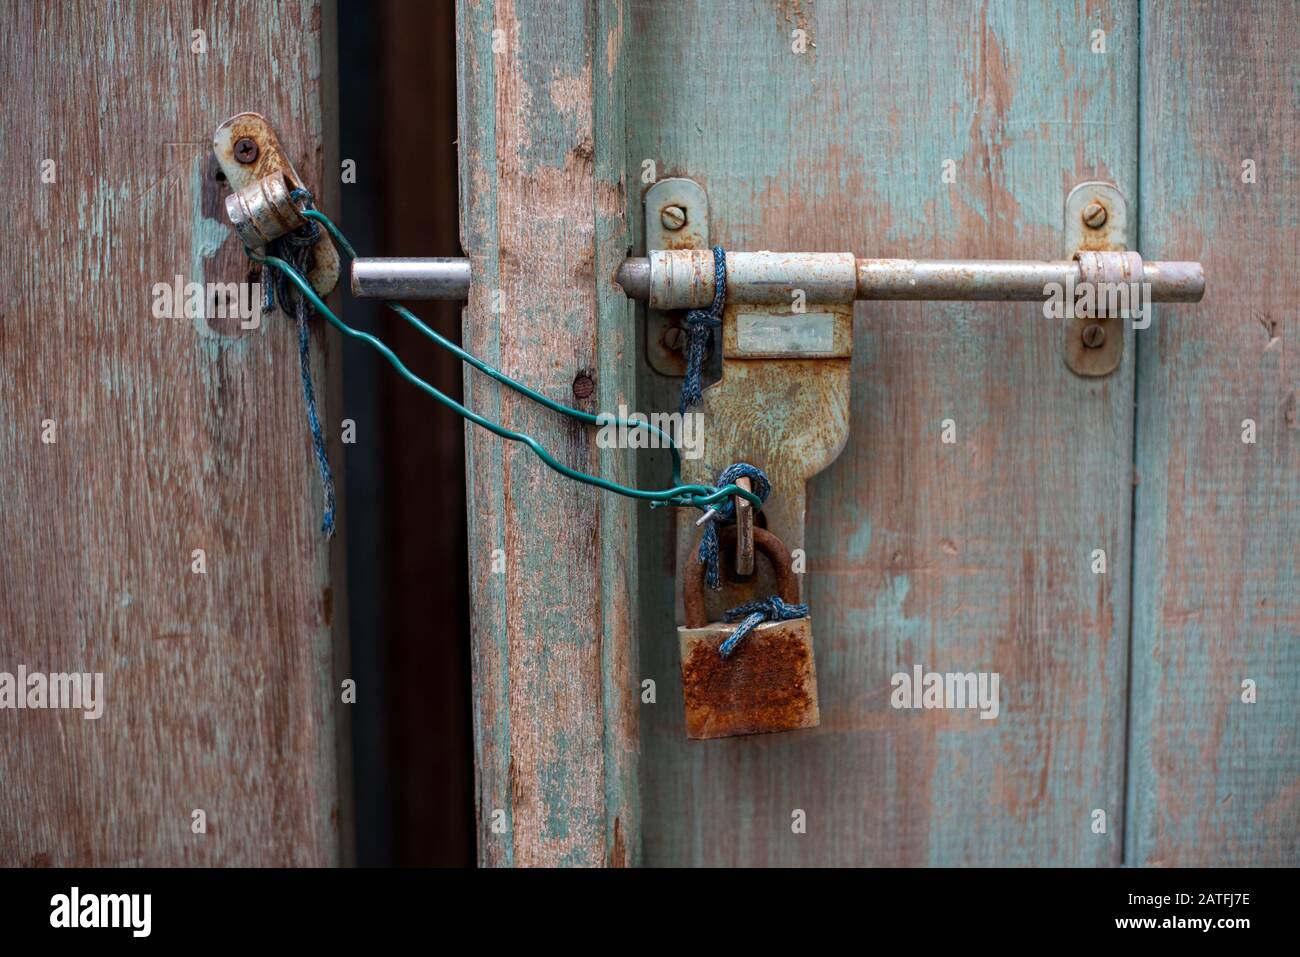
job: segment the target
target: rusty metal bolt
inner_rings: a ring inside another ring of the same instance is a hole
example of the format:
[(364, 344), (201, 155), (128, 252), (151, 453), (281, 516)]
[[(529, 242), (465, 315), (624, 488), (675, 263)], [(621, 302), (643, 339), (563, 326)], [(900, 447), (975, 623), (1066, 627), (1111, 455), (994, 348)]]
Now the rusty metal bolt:
[(1108, 212), (1105, 206), (1095, 201), (1088, 204), (1082, 212), (1082, 221), (1088, 228), (1095, 229), (1100, 229), (1106, 222), (1108, 218)]
[(681, 229), (686, 225), (687, 219), (686, 211), (680, 206), (676, 205), (671, 205), (664, 208), (661, 212), (661, 222), (664, 227), (671, 231), (676, 231)]
[(251, 164), (258, 158), (260, 151), (257, 143), (251, 138), (247, 137), (243, 137), (236, 141), (233, 148), (233, 154), (237, 161), (242, 164)]
[(1106, 331), (1101, 325), (1093, 323), (1086, 326), (1082, 332), (1082, 341), (1085, 347), (1090, 348), (1099, 348), (1104, 344), (1106, 336)]
[(572, 387), (573, 394), (577, 399), (584, 400), (589, 398), (594, 394), (595, 388), (595, 384), (590, 374), (584, 371), (578, 373), (573, 382)]

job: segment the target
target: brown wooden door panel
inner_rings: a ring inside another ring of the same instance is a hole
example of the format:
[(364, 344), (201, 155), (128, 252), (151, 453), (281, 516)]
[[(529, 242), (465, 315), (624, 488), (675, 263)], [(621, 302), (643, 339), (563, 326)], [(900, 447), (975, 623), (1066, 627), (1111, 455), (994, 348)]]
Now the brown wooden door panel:
[[(226, 116), (252, 108), (272, 118), (300, 171), (332, 202), (325, 162), (332, 14), (309, 2), (263, 7), (218, 5), (195, 14), (143, 4), (6, 3), (0, 35), (4, 119), (0, 161), (13, 180), (0, 199), (11, 239), (0, 269), (6, 299), (0, 324), (0, 502), (0, 670), (104, 673), (103, 716), (88, 721), (75, 711), (1, 710), (0, 863), (11, 865), (336, 864), (340, 859), (340, 789), (336, 764), (338, 688), (333, 675), (334, 606), (327, 545), (320, 533), (320, 483), (311, 461), (293, 325), (276, 314), (251, 331), (215, 321), (153, 317), (155, 283), (242, 281), (249, 264), (225, 220), (211, 157), (211, 133)], [(191, 833), (192, 810), (206, 811), (207, 834)], [(191, 572), (195, 548), (205, 552), (206, 575)], [(191, 52), (194, 29), (205, 30), (206, 52)], [(57, 442), (42, 442), (44, 420), (56, 422)], [(54, 161), (55, 181), (40, 179), (47, 158)]]

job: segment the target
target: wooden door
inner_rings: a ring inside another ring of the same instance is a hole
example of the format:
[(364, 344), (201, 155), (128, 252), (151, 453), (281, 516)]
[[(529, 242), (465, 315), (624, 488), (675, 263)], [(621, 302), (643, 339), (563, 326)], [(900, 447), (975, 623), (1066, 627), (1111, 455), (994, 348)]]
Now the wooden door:
[[(533, 496), (554, 482), (521, 454), (475, 439), (471, 447), (471, 556), (506, 542), (507, 576), (475, 576), (480, 858), (486, 862), (638, 860), (651, 864), (1081, 865), (1283, 863), (1300, 851), (1297, 762), (1296, 415), (1295, 373), (1284, 362), (1296, 290), (1285, 265), (1295, 254), (1295, 11), (1266, 4), (913, 0), (728, 0), (540, 5), (462, 2), (462, 213), (476, 277), (465, 329), (473, 341), (562, 396), (580, 368), (599, 368), (601, 408), (632, 394), (640, 412), (675, 408), (679, 381), (650, 371), (640, 344), (643, 315), (609, 292), (610, 265), (642, 244), (644, 171), (694, 178), (708, 191), (712, 240), (734, 250), (848, 251), (870, 257), (1051, 259), (1068, 256), (1062, 209), (1069, 189), (1085, 180), (1111, 180), (1128, 198), (1139, 249), (1149, 258), (1203, 259), (1212, 291), (1200, 305), (1157, 307), (1151, 329), (1127, 332), (1122, 367), (1103, 379), (1078, 378), (1062, 362), (1062, 331), (1036, 304), (858, 303), (850, 437), (841, 457), (810, 484), (806, 593), (812, 605), (822, 719), (814, 731), (702, 742), (684, 739), (674, 615), (673, 521), (642, 508), (630, 524), (620, 507), (585, 490), (557, 490), (544, 506)], [(892, 708), (891, 675), (918, 667), (937, 672), (995, 672), (1001, 677), (1000, 714)], [(626, 469), (556, 424), (551, 435), (577, 462)], [(642, 458), (635, 472), (644, 485), (662, 483), (663, 462)], [(516, 816), (504, 835), (489, 830), (490, 813), (509, 806)], [(504, 286), (510, 307), (494, 316), (488, 294)], [(660, 689), (653, 705), (638, 698), (644, 680)], [(1258, 424), (1254, 444), (1240, 441), (1245, 418)], [(1257, 703), (1242, 701), (1244, 679), (1259, 685)], [(1244, 159), (1259, 173), (1242, 183)]]
[[(1144, 865), (1293, 863), (1300, 852), (1300, 560), (1296, 374), (1285, 358), (1297, 322), (1295, 170), (1300, 160), (1300, 20), (1293, 5), (1159, 0), (817, 0), (462, 0), (457, 6), (461, 240), (474, 270), (463, 336), (474, 351), (553, 398), (595, 410), (675, 408), (680, 381), (651, 371), (643, 351), (645, 313), (613, 281), (623, 257), (642, 252), (644, 175), (692, 177), (709, 192), (712, 240), (734, 250), (849, 251), (861, 256), (1042, 259), (1066, 256), (1063, 197), (1079, 181), (1112, 180), (1128, 197), (1142, 254), (1204, 261), (1210, 288), (1203, 304), (1157, 307), (1151, 328), (1127, 333), (1122, 367), (1104, 379), (1079, 379), (1062, 363), (1061, 329), (1034, 304), (858, 303), (850, 435), (842, 455), (810, 484), (807, 573), (821, 694), (821, 726), (801, 732), (702, 742), (684, 739), (674, 618), (672, 517), (554, 477), (524, 450), (476, 430), (466, 437), (478, 854), (481, 864)], [(209, 138), (223, 117), (252, 108), (269, 115), (323, 208), (335, 209), (333, 4), (215, 5), (195, 13), (6, 1), (0, 51), (6, 220), (12, 227), (0, 328), (0, 670), (104, 672), (104, 714), (1, 710), (0, 864), (331, 864), (348, 859), (347, 712), (339, 700), (343, 551), (322, 539), (291, 325), (157, 320), (149, 301), (158, 282), (242, 280), (248, 263), (224, 220)], [(592, 434), (469, 374), (466, 403), (540, 439), (570, 466), (646, 486), (664, 485), (663, 459), (598, 446)], [(893, 708), (890, 677), (914, 669), (999, 674), (999, 714)], [(329, 408), (340, 378), (318, 333), (313, 370)]]
[[(278, 313), (249, 330), (232, 321), (155, 318), (155, 283), (242, 281), (250, 265), (225, 218), (211, 145), (214, 128), (229, 115), (254, 108), (271, 118), (295, 164), (328, 209), (335, 200), (330, 124), (333, 9), (316, 4), (163, 6), (148, 4), (6, 2), (0, 15), (0, 88), (4, 88), (0, 157), (12, 180), (0, 198), (11, 241), (0, 263), (0, 378), (0, 672), (103, 673), (102, 715), (86, 720), (79, 711), (0, 710), (0, 865), (326, 865), (340, 862), (350, 814), (338, 767), (338, 733), (347, 726), (333, 667), (344, 595), (334, 591), (298, 371), (296, 331)], [(317, 335), (314, 371), (321, 394), (325, 337)]]
[[(1074, 377), (1061, 362), (1061, 331), (1035, 304), (859, 303), (856, 312), (850, 437), (841, 457), (810, 486), (807, 591), (813, 618), (823, 723), (814, 731), (712, 742), (684, 741), (677, 695), (643, 712), (646, 861), (655, 864), (1112, 864), (1121, 861), (1129, 585), (1133, 363), (1103, 381)], [(1039, 259), (1063, 256), (1062, 202), (1075, 182), (1107, 178), (1132, 196), (1137, 184), (1138, 22), (1136, 4), (853, 2), (811, 4), (638, 4), (632, 32), (657, 41), (630, 43), (629, 158), (655, 158), (665, 174), (689, 175), (707, 186), (714, 240), (738, 249), (835, 250), (876, 257)], [(890, 707), (891, 675), (916, 667), (938, 672), (995, 672), (1001, 675), (1001, 714), (991, 721), (969, 711), (904, 711)], [(671, 579), (656, 561), (663, 527), (651, 517), (644, 526), (642, 668), (673, 689), (677, 654), (668, 615)], [(667, 402), (675, 383), (641, 379), (646, 404)], [(1114, 570), (1094, 576), (1089, 556), (1104, 548)], [(1094, 808), (1111, 818), (1105, 835), (1089, 830)], [(1093, 29), (1107, 31), (1107, 53), (1090, 52)], [(797, 810), (806, 814), (807, 833), (791, 828)], [(943, 421), (952, 420), (956, 442), (943, 442)]]
[[(1155, 327), (1138, 342), (1134, 606), (1131, 658), (1126, 860), (1137, 865), (1294, 865), (1300, 857), (1300, 422), (1300, 372), (1288, 354), (1300, 329), (1295, 167), (1300, 159), (1300, 12), (1296, 4), (1154, 2), (1144, 8), (1141, 143), (1142, 251), (1154, 258), (1171, 252), (1202, 260), (1211, 282), (1202, 306), (1161, 309)], [(1252, 684), (1257, 690), (1255, 704), (1244, 703)]]

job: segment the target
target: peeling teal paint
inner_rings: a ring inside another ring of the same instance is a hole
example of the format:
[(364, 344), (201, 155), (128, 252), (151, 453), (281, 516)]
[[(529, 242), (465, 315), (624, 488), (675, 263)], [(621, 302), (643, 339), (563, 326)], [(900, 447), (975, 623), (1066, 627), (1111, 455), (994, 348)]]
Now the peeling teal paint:
[[(823, 724), (818, 730), (701, 745), (681, 742), (676, 647), (666, 638), (674, 604), (662, 530), (643, 520), (643, 671), (673, 689), (643, 715), (646, 858), (655, 865), (1105, 864), (1119, 861), (1119, 841), (1095, 842), (1085, 832), (1089, 802), (1121, 803), (1128, 585), (1122, 572), (1108, 581), (1100, 613), (1097, 583), (1081, 559), (1096, 540), (1122, 553), (1129, 537), (1132, 365), (1099, 388), (1076, 380), (1062, 367), (1059, 332), (1033, 305), (864, 303), (856, 309), (851, 433), (841, 458), (810, 484), (806, 548)], [(660, 176), (689, 175), (708, 189), (713, 240), (734, 249), (850, 251), (865, 257), (1053, 259), (1063, 255), (1062, 203), (1074, 182), (1105, 177), (1132, 195), (1137, 180), (1137, 3), (1051, 4), (1005, 0), (965, 6), (925, 2), (778, 4), (750, 0), (705, 4), (632, 4), (635, 34), (658, 39), (630, 47), (628, 168), (654, 158)], [(969, 728), (935, 712), (897, 717), (888, 706), (888, 678), (901, 662), (939, 670), (1015, 671), (1014, 710)], [(675, 383), (643, 373), (640, 408), (671, 407)], [(1088, 51), (1089, 29), (1102, 20), (1110, 47), (1104, 58)], [(788, 48), (795, 27), (807, 28), (816, 50), (802, 58)], [(809, 812), (808, 834), (791, 835), (789, 814), (796, 806)], [(940, 444), (942, 419), (956, 420), (957, 444)], [(956, 183), (942, 182), (944, 160), (956, 162)], [(1015, 801), (1020, 792), (1042, 795), (1037, 804)]]

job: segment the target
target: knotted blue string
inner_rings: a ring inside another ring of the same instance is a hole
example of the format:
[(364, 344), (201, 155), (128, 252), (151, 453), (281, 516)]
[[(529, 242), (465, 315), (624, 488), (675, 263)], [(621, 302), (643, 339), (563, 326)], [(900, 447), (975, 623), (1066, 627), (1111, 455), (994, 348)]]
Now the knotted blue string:
[[(264, 305), (267, 310), (273, 309), (277, 295), (283, 312), (289, 313), (286, 305), (292, 303), (294, 317), (297, 325), (301, 381), (314, 452), (322, 480), (324, 502), (321, 530), (328, 539), (334, 535), (336, 499), (334, 485), (310, 372), (310, 333), (308, 320), (315, 310), (298, 289), (291, 284), (283, 273), (277, 273), (274, 282), (268, 283), (266, 266), (263, 266)], [(288, 262), (301, 273), (306, 274), (310, 259), (310, 251), (320, 237), (320, 228), (314, 220), (307, 220), (306, 225), (270, 244), (269, 252)], [(296, 189), (289, 194), (295, 200), (309, 207), (312, 202), (311, 194), (303, 189)]]
[[(706, 566), (706, 583), (711, 590), (720, 590), (718, 526), (735, 522), (735, 502), (733, 496), (714, 506), (714, 515), (705, 525), (698, 552), (698, 560)], [(717, 482), (718, 487), (732, 484), (737, 478), (746, 477), (751, 479), (754, 493), (765, 502), (771, 491), (771, 483), (763, 470), (751, 464), (741, 462), (727, 467), (719, 476)]]
[(726, 293), (726, 263), (725, 252), (721, 246), (714, 246), (712, 250), (715, 264), (715, 288), (713, 302), (708, 310), (691, 310), (682, 321), (687, 333), (686, 368), (678, 411), (683, 414), (692, 406), (698, 404), (702, 398), (701, 372), (706, 352), (712, 336), (712, 329), (721, 326)]
[(728, 658), (742, 640), (756, 627), (765, 621), (777, 621), (790, 620), (807, 617), (809, 613), (808, 604), (787, 604), (778, 596), (772, 596), (766, 599), (753, 601), (727, 610), (724, 614), (726, 622), (743, 621), (722, 644), (718, 650), (723, 658)]

